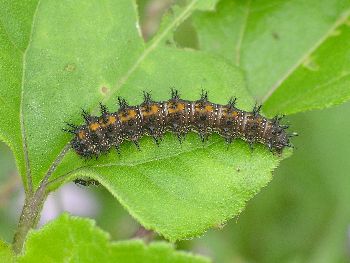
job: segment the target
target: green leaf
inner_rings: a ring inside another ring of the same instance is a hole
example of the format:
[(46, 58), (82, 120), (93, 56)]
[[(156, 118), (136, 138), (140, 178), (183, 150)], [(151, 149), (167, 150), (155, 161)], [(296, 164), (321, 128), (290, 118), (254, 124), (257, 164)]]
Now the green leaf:
[[(142, 225), (149, 229), (153, 229), (171, 240), (181, 239), (200, 235), (210, 227), (219, 227), (225, 224), (225, 221), (240, 213), (249, 199), (271, 180), (271, 172), (277, 164), (278, 156), (272, 156), (264, 147), (260, 146), (252, 153), (246, 143), (237, 141), (235, 146), (228, 147), (216, 136), (213, 144), (203, 149), (198, 141), (195, 152), (193, 148), (196, 139), (194, 134), (190, 134), (188, 140), (194, 143), (187, 142), (183, 147), (192, 149), (167, 158), (161, 156), (171, 150), (174, 154), (176, 150), (169, 147), (159, 147), (159, 155), (153, 154), (153, 158), (142, 163), (134, 163), (128, 158), (131, 154), (136, 161), (143, 160), (143, 151), (150, 152), (155, 151), (153, 143), (149, 140), (142, 140), (142, 153), (126, 153), (125, 161), (113, 163), (111, 157), (111, 163), (105, 162), (85, 168), (77, 168), (74, 177), (89, 177), (97, 179), (115, 196)], [(168, 135), (164, 140), (170, 140)]]
[(1, 240), (0, 241), (0, 262), (8, 263), (10, 262), (14, 262), (15, 259), (10, 245), (5, 242)]
[(336, 29), (333, 36), (329, 37), (319, 48), (303, 61), (303, 64), (297, 68), (269, 98), (265, 104), (268, 114), (272, 115), (278, 113), (282, 112), (286, 114), (290, 114), (313, 109), (320, 109), (342, 103), (350, 99), (350, 19), (347, 25), (343, 24)]
[[(35, 190), (41, 183), (54, 190), (64, 183), (75, 178), (88, 176), (99, 180), (128, 210), (140, 223), (172, 240), (200, 235), (211, 227), (220, 225), (242, 211), (247, 201), (271, 180), (271, 172), (282, 158), (269, 152), (267, 148), (260, 144), (252, 154), (247, 144), (239, 140), (229, 147), (216, 135), (204, 146), (193, 132), (181, 146), (171, 134), (166, 135), (160, 147), (155, 146), (150, 138), (142, 138), (140, 152), (130, 143), (123, 143), (120, 157), (115, 152), (96, 160), (84, 161), (70, 150), (61, 161), (61, 152), (68, 146), (72, 136), (63, 132), (64, 121), (81, 124), (81, 107), (96, 113), (100, 101), (106, 103), (112, 111), (116, 110), (116, 96), (125, 96), (131, 104), (141, 103), (142, 90), (150, 90), (155, 100), (168, 100), (170, 87), (176, 86), (184, 98), (193, 100), (198, 98), (202, 88), (208, 90), (211, 101), (224, 104), (233, 95), (239, 98), (239, 107), (249, 111), (254, 104), (245, 87), (241, 71), (222, 58), (202, 52), (164, 47), (163, 40), (167, 34), (157, 34), (149, 44), (145, 45), (138, 31), (136, 7), (130, 0), (115, 1), (111, 0), (79, 1), (60, 1), (49, 0), (40, 2), (37, 9), (28, 48), (25, 54), (23, 88), (23, 127), (25, 128), (31, 176)], [(184, 18), (194, 12), (197, 1), (192, 1), (177, 13), (176, 17)], [(165, 32), (172, 32), (178, 23), (169, 23)]]
[(202, 12), (194, 16), (193, 20), (198, 33), (199, 42), (202, 49), (224, 56), (245, 70), (250, 91), (260, 100), (267, 101), (264, 110), (271, 116), (276, 113), (282, 113), (289, 114), (310, 109), (321, 108), (343, 102), (350, 98), (350, 92), (348, 88), (350, 67), (349, 60), (349, 45), (348, 41), (350, 0), (320, 1), (315, 0), (309, 1), (252, 1), (248, 0), (242, 1), (223, 0), (218, 4), (217, 12)]
[(21, 101), (23, 65), (23, 57), (28, 44), (32, 21), (36, 7), (37, 0), (23, 1), (11, 1), (1, 0), (0, 3), (0, 85), (0, 117), (1, 121), (0, 130), (0, 139), (8, 144), (16, 156), (17, 166), (24, 181), (25, 189), (27, 185), (25, 174), (25, 160), (23, 148), (24, 144), (22, 138), (22, 134), (24, 137), (24, 130), (21, 130), (21, 120), (20, 116), (21, 106)]
[(94, 221), (77, 217), (72, 217), (67, 214), (60, 215), (60, 217), (44, 226), (41, 230), (32, 230), (29, 235), (25, 245), (25, 251), (23, 256), (19, 257), (18, 262), (121, 262), (162, 262), (166, 263), (175, 262), (188, 262), (197, 263), (210, 262), (205, 258), (187, 253), (174, 250), (173, 246), (167, 243), (161, 242), (154, 242), (146, 245), (140, 240), (136, 240), (121, 242), (111, 242), (107, 233), (96, 227)]

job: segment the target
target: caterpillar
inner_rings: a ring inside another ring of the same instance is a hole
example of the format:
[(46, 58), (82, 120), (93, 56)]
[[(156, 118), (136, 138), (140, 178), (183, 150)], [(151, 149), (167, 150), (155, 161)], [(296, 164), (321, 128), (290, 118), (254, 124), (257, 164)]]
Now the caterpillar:
[(99, 182), (95, 180), (90, 178), (86, 178), (82, 179), (83, 178), (76, 178), (78, 179), (74, 179), (73, 181), (76, 185), (87, 186), (99, 186), (100, 184)]
[(140, 105), (130, 106), (125, 99), (118, 97), (119, 107), (118, 112), (110, 112), (105, 105), (100, 103), (101, 116), (92, 116), (83, 109), (82, 116), (86, 123), (80, 126), (66, 123), (70, 126), (66, 131), (74, 135), (70, 143), (74, 151), (80, 156), (87, 158), (97, 157), (109, 151), (114, 147), (120, 154), (120, 145), (126, 140), (132, 141), (139, 150), (140, 148), (138, 140), (145, 135), (151, 136), (158, 146), (165, 132), (173, 132), (181, 143), (188, 132), (193, 131), (199, 134), (200, 139), (204, 142), (212, 132), (218, 133), (228, 144), (238, 138), (246, 140), (252, 149), (254, 143), (261, 143), (268, 147), (273, 153), (281, 154), (285, 147), (293, 147), (289, 138), (298, 134), (285, 132), (289, 125), (281, 125), (281, 115), (270, 119), (260, 115), (261, 105), (255, 105), (251, 112), (241, 110), (236, 107), (237, 98), (231, 98), (226, 105), (215, 104), (209, 101), (207, 92), (203, 90), (199, 100), (193, 101), (181, 99), (178, 90), (172, 89), (170, 100), (157, 102), (152, 99), (150, 93), (144, 91), (144, 100)]

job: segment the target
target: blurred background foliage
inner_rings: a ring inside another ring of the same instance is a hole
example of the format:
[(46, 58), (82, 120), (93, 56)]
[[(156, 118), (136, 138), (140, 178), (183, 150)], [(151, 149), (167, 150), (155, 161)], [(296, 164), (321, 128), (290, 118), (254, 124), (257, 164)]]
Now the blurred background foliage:
[[(238, 218), (230, 221), (224, 226), (209, 231), (204, 236), (176, 243), (178, 248), (210, 256), (214, 262), (350, 262), (350, 188), (350, 163), (349, 159), (350, 153), (350, 102), (333, 108), (292, 115), (288, 118), (293, 130), (301, 135), (293, 141), (296, 147), (293, 155), (282, 162), (274, 173), (274, 180), (249, 202), (246, 208)], [(122, 240), (131, 238), (140, 231), (139, 225), (103, 187), (87, 187), (77, 186), (71, 183), (60, 189), (47, 200), (42, 214), (41, 225), (58, 215), (64, 210), (76, 215), (87, 216), (95, 219), (98, 226), (110, 233), (113, 240)], [(7, 146), (0, 142), (0, 239), (11, 242), (18, 220), (24, 197), (21, 182), (17, 173), (13, 157)], [(143, 34), (146, 40), (151, 38), (156, 31), (163, 13), (171, 5), (172, 1), (164, 0), (142, 0), (138, 2)], [(175, 32), (175, 39), (179, 47), (197, 48), (198, 44), (195, 32), (189, 19)]]

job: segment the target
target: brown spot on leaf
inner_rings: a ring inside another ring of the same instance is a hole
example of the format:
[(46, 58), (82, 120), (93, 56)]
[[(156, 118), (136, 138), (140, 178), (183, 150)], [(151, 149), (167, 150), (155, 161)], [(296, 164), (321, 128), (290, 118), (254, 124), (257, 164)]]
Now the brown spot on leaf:
[(280, 38), (279, 34), (276, 32), (272, 32), (272, 35), (275, 40), (279, 40)]
[(72, 72), (76, 70), (76, 65), (74, 63), (70, 63), (65, 66), (65, 70), (69, 72)]
[(100, 89), (102, 94), (106, 95), (109, 91), (109, 88), (105, 86), (102, 86)]

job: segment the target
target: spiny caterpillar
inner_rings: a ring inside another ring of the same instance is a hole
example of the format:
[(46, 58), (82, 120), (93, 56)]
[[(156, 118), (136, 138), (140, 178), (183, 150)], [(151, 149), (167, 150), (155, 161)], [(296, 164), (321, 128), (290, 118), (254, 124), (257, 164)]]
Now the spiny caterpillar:
[(130, 106), (125, 99), (118, 97), (119, 107), (118, 112), (109, 112), (105, 105), (100, 104), (101, 116), (92, 116), (83, 110), (82, 116), (85, 120), (85, 124), (78, 126), (69, 123), (70, 129), (65, 130), (75, 135), (70, 144), (77, 154), (85, 158), (97, 157), (115, 147), (119, 153), (120, 146), (124, 140), (130, 140), (140, 149), (138, 141), (144, 135), (152, 136), (158, 146), (166, 131), (174, 133), (181, 142), (189, 131), (197, 132), (203, 143), (211, 133), (215, 132), (222, 136), (227, 143), (231, 143), (234, 139), (239, 138), (248, 142), (251, 148), (257, 142), (264, 144), (274, 153), (281, 154), (285, 147), (291, 147), (290, 138), (297, 133), (288, 134), (286, 130), (289, 126), (280, 124), (281, 117), (277, 116), (269, 119), (260, 115), (261, 106), (255, 105), (251, 113), (235, 108), (236, 98), (231, 98), (226, 106), (209, 102), (207, 92), (203, 91), (199, 100), (191, 101), (181, 99), (177, 90), (172, 90), (170, 100), (158, 102), (152, 100), (150, 93), (144, 92), (144, 100), (142, 104), (135, 106)]
[(89, 178), (76, 178), (78, 179), (74, 179), (73, 181), (76, 185), (89, 186), (99, 186), (100, 184), (99, 182), (93, 179)]

